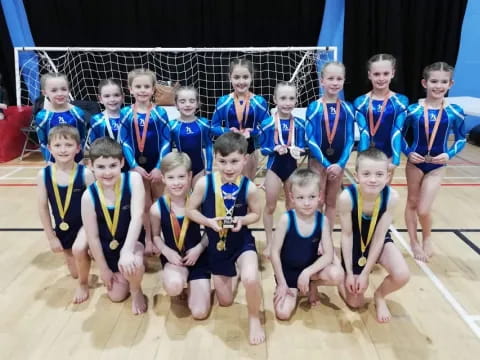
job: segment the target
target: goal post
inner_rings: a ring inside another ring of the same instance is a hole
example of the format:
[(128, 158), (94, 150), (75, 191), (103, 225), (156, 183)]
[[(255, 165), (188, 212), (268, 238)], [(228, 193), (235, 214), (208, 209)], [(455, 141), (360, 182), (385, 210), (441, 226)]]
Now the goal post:
[(98, 101), (97, 87), (100, 80), (110, 78), (119, 80), (125, 93), (125, 103), (131, 103), (127, 82), (127, 73), (135, 68), (146, 68), (155, 72), (159, 83), (168, 84), (192, 85), (198, 89), (200, 100), (200, 115), (211, 118), (217, 98), (232, 91), (228, 76), (230, 62), (235, 58), (244, 57), (251, 61), (254, 67), (253, 81), (251, 89), (254, 93), (264, 96), (269, 104), (273, 106), (272, 94), (275, 86), (278, 81), (291, 81), (296, 84), (298, 91), (298, 107), (304, 107), (319, 96), (319, 71), (323, 63), (337, 59), (337, 47), (281, 47), (217, 48), (118, 48), (76, 47), (15, 47), (17, 105), (31, 105), (36, 95), (40, 93), (40, 75), (49, 72), (60, 72), (65, 73), (70, 83), (71, 94), (74, 99)]

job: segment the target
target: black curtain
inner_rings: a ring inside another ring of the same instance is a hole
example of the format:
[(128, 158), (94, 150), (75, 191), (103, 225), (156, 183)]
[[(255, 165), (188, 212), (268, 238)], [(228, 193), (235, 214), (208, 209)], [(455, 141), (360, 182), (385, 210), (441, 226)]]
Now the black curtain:
[(345, 97), (350, 100), (370, 90), (370, 85), (367, 78), (366, 61), (373, 55), (377, 53), (390, 53), (397, 58), (397, 73), (392, 85), (392, 89), (408, 96), (412, 103), (425, 94), (420, 84), (422, 71), (425, 66), (437, 61), (445, 61), (451, 65), (455, 65), (459, 48), (461, 31), (467, 0), (397, 0), (393, 1), (377, 0), (345, 0), (344, 57), (344, 61), (347, 71), (347, 82), (345, 86)]
[[(37, 46), (85, 46), (108, 47), (229, 47), (252, 46), (316, 46), (323, 16), (325, 0), (303, 0), (299, 1), (283, 0), (252, 0), (236, 1), (214, 0), (94, 0), (23, 0), (34, 40)], [(14, 92), (14, 73), (12, 47), (2, 11), (0, 23), (0, 33), (2, 45), (0, 59), (0, 72), (7, 75), (4, 83), (12, 96)]]

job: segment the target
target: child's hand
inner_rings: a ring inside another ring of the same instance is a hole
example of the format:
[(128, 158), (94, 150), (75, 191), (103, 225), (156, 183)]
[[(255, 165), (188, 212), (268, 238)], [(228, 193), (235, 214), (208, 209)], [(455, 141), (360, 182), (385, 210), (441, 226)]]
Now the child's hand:
[(134, 254), (131, 252), (121, 252), (120, 258), (118, 263), (118, 267), (120, 271), (124, 276), (127, 275), (131, 276), (134, 275), (137, 269), (140, 264), (137, 264), (135, 258)]
[(288, 152), (288, 148), (286, 146), (282, 145), (277, 145), (274, 147), (274, 151), (276, 151), (279, 155), (283, 155), (287, 153)]
[(241, 217), (238, 216), (233, 218), (234, 227), (231, 229), (233, 233), (234, 232), (239, 232), (241, 230), (242, 226), (242, 217)]
[(296, 160), (300, 160), (303, 151), (304, 150), (296, 146), (292, 146), (288, 149), (290, 150), (290, 155)]
[(249, 139), (251, 136), (250, 132), (252, 131), (252, 128), (244, 128), (242, 132), (241, 130), (242, 135), (247, 139)]
[(363, 294), (366, 290), (368, 287), (369, 282), (368, 281), (368, 275), (366, 275), (362, 272), (356, 279), (355, 286), (356, 294)]
[(160, 169), (156, 168), (152, 169), (152, 170), (149, 175), (152, 183), (159, 183), (162, 181), (161, 178), (161, 173)]
[(425, 162), (425, 158), (419, 154), (415, 152), (411, 152), (408, 157), (408, 159), (412, 164), (416, 164)]
[(203, 248), (201, 244), (201, 242), (194, 247), (188, 250), (182, 260), (183, 264), (186, 266), (191, 266), (195, 265), (195, 264), (202, 253), (204, 249)]
[(298, 280), (297, 279), (297, 284), (298, 288), (303, 295), (305, 295), (307, 294), (309, 290), (310, 280), (310, 274), (304, 269), (300, 274)]
[(142, 176), (142, 178), (146, 179), (150, 179), (150, 174), (143, 168), (139, 166), (136, 167), (131, 170), (134, 171), (138, 173)]
[(114, 280), (113, 272), (108, 268), (105, 269), (100, 271), (100, 276), (104, 284), (107, 288), (107, 290), (111, 290), (113, 286), (113, 278)]
[(184, 265), (181, 257), (176, 251), (165, 245), (164, 246), (162, 252), (163, 255), (167, 258), (168, 262), (174, 265), (178, 266), (182, 266)]
[(435, 164), (439, 164), (443, 165), (448, 163), (449, 157), (447, 153), (442, 153), (438, 155), (434, 157), (433, 156), (431, 163)]
[(221, 217), (218, 217), (214, 218), (210, 218), (206, 220), (207, 224), (205, 225), (209, 227), (212, 229), (216, 232), (218, 232), (222, 230), (222, 228), (218, 223), (218, 221), (221, 221), (225, 218)]
[(54, 238), (48, 239), (51, 251), (54, 253), (58, 253), (63, 252), (63, 248), (59, 239), (55, 236)]
[(294, 296), (294, 294), (291, 290), (286, 284), (282, 285), (278, 284), (276, 288), (274, 295), (274, 304), (275, 306), (282, 305), (288, 295)]
[(240, 132), (237, 128), (234, 127), (230, 127), (229, 129), (230, 131), (235, 133)]
[(355, 279), (354, 275), (350, 273), (350, 274), (347, 273), (346, 275), (345, 284), (347, 291), (351, 293), (351, 294), (355, 294), (356, 293), (355, 288)]

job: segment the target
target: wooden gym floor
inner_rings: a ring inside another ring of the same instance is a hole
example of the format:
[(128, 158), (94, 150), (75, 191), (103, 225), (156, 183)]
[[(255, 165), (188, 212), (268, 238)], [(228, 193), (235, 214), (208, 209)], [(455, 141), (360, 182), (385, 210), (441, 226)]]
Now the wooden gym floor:
[[(266, 344), (250, 346), (247, 340), (247, 311), (244, 292), (240, 285), (234, 306), (221, 309), (215, 302), (209, 318), (204, 321), (193, 321), (184, 303), (167, 297), (159, 281), (160, 265), (155, 259), (148, 259), (149, 270), (144, 279), (144, 290), (148, 298), (149, 311), (141, 316), (132, 316), (130, 298), (124, 303), (114, 304), (107, 299), (95, 265), (92, 269), (90, 299), (84, 304), (73, 306), (71, 301), (76, 284), (69, 276), (61, 255), (55, 255), (50, 252), (37, 215), (34, 176), (43, 165), (37, 153), (22, 161), (13, 161), (0, 167), (0, 359), (210, 359), (370, 359), (472, 359), (480, 354), (480, 150), (468, 144), (466, 149), (451, 162), (433, 210), (435, 257), (428, 264), (419, 264), (411, 257), (403, 216), (406, 192), (403, 164), (395, 173), (393, 184), (403, 198), (397, 209), (393, 231), (395, 242), (405, 256), (413, 276), (406, 287), (390, 296), (388, 302), (393, 318), (389, 324), (379, 325), (375, 319), (375, 310), (372, 304), (360, 311), (350, 311), (340, 299), (335, 288), (321, 287), (322, 305), (312, 309), (302, 297), (297, 310), (290, 322), (280, 322), (274, 318), (273, 307), (274, 280), (271, 265), (261, 259), (264, 317), (267, 336)], [(367, 296), (372, 296), (372, 288), (380, 282), (384, 274), (382, 269), (375, 268)], [(254, 234), (261, 249), (264, 243), (263, 224), (258, 223)], [(338, 247), (339, 233), (334, 232), (334, 241)], [(277, 211), (278, 215), (283, 211), (282, 202)], [(348, 168), (352, 171), (353, 159)]]

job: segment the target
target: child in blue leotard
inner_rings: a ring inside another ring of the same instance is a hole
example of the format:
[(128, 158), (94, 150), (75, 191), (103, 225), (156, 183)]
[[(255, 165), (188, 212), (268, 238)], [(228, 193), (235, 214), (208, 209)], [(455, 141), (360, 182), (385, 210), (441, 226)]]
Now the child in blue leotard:
[(123, 148), (125, 158), (130, 168), (142, 176), (146, 192), (145, 199), (144, 223), (146, 234), (145, 255), (158, 254), (159, 252), (152, 242), (150, 225), (149, 212), (151, 205), (163, 192), (163, 185), (161, 178), (160, 164), (163, 157), (170, 152), (170, 133), (167, 113), (162, 107), (153, 105), (151, 100), (154, 93), (156, 81), (156, 75), (151, 71), (143, 69), (135, 69), (129, 73), (128, 78), (129, 89), (135, 100), (134, 104), (123, 108), (120, 113), (121, 117), (119, 138)]
[(236, 59), (231, 62), (229, 75), (231, 84), (233, 88), (233, 93), (223, 96), (218, 99), (214, 113), (212, 117), (212, 134), (217, 137), (226, 132), (232, 131), (241, 133), (248, 141), (248, 160), (247, 164), (244, 168), (243, 174), (251, 180), (255, 177), (257, 168), (256, 143), (260, 125), (263, 120), (269, 116), (267, 102), (262, 96), (254, 94), (250, 92), (250, 86), (252, 82), (254, 71), (252, 63), (245, 58)]
[(300, 157), (301, 152), (305, 146), (304, 120), (293, 116), (292, 114), (297, 100), (297, 94), (295, 85), (285, 82), (279, 82), (274, 91), (274, 101), (277, 106), (277, 112), (272, 116), (264, 120), (261, 125), (261, 133), (260, 137), (261, 151), (263, 155), (268, 156), (267, 165), (267, 172), (265, 178), (264, 187), (266, 194), (266, 205), (263, 214), (263, 219), (266, 236), (266, 247), (263, 253), (267, 258), (270, 256), (270, 250), (272, 239), (273, 217), (280, 191), (283, 187), (285, 194), (285, 205), (288, 210), (290, 206), (289, 185), (288, 187), (287, 180), (297, 167), (297, 161)]
[(324, 92), (321, 98), (311, 103), (307, 108), (305, 128), (306, 138), (311, 154), (310, 167), (319, 174), (321, 179), (320, 192), (320, 210), (325, 204), (325, 213), (332, 228), (334, 227), (336, 199), (342, 183), (344, 170), (352, 150), (354, 139), (354, 114), (352, 106), (348, 103), (339, 99), (338, 96), (343, 87), (345, 80), (345, 69), (343, 64), (336, 62), (331, 62), (324, 65), (321, 71), (321, 82)]
[[(457, 105), (448, 103), (445, 96), (452, 85), (453, 67), (443, 62), (437, 62), (426, 67), (423, 73), (422, 85), (426, 90), (426, 97), (424, 101), (409, 106), (405, 129), (411, 128), (413, 133), (413, 139), (410, 144), (404, 143), (404, 152), (408, 159), (406, 167), (406, 173), (408, 188), (408, 195), (405, 213), (405, 220), (410, 238), (412, 250), (416, 259), (426, 262), (433, 254), (433, 250), (431, 238), (431, 229), (432, 225), (431, 212), (433, 201), (440, 187), (447, 162), (464, 148), (465, 144), (464, 114), (462, 108)], [(417, 216), (422, 228), (422, 246), (417, 240)], [(448, 139), (452, 132), (455, 138), (454, 142), (449, 148)]]
[(99, 102), (104, 106), (105, 110), (102, 112), (93, 116), (90, 121), (90, 129), (88, 139), (88, 143), (91, 144), (99, 137), (107, 136), (117, 141), (120, 118), (120, 109), (124, 100), (123, 92), (120, 83), (114, 79), (105, 79), (100, 81), (98, 86), (99, 96)]
[(69, 103), (69, 83), (65, 75), (61, 73), (49, 73), (42, 75), (41, 80), (42, 93), (45, 97), (45, 107), (37, 113), (35, 117), (35, 124), (38, 137), (41, 148), (42, 154), (46, 162), (55, 162), (48, 149), (48, 135), (51, 128), (61, 124), (68, 124), (77, 128), (80, 138), (81, 151), (75, 156), (75, 161), (78, 162), (83, 158), (83, 150), (86, 138), (86, 124), (84, 111), (78, 107), (74, 106)]
[(371, 57), (367, 63), (368, 73), (368, 77), (372, 85), (372, 90), (368, 93), (356, 98), (353, 104), (356, 110), (356, 119), (361, 135), (358, 151), (363, 151), (370, 147), (374, 147), (384, 152), (391, 160), (389, 165), (390, 181), (393, 176), (393, 171), (400, 163), (400, 156), (402, 148), (402, 130), (404, 125), (408, 103), (408, 98), (402, 94), (395, 93), (390, 90), (390, 84), (395, 74), (396, 59), (391, 54), (378, 54)]
[(192, 188), (199, 178), (212, 171), (213, 159), (213, 146), (210, 135), (210, 125), (208, 119), (204, 118), (198, 118), (195, 114), (198, 108), (199, 104), (198, 92), (194, 87), (187, 86), (176, 89), (175, 98), (176, 106), (180, 113), (180, 118), (169, 121), (172, 140), (179, 152), (184, 152), (190, 157), (192, 164)]

